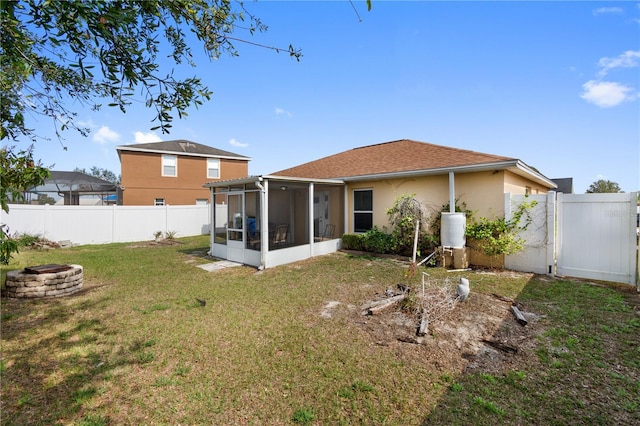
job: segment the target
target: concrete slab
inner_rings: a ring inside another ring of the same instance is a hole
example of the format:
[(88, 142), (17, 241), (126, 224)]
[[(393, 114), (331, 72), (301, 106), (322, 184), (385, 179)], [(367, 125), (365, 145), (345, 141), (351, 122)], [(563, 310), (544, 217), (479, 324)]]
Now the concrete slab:
[(242, 266), (242, 264), (225, 260), (221, 260), (223, 261), (218, 261), (206, 264), (198, 265), (198, 267), (205, 270), (209, 272), (211, 272), (227, 268), (232, 267)]

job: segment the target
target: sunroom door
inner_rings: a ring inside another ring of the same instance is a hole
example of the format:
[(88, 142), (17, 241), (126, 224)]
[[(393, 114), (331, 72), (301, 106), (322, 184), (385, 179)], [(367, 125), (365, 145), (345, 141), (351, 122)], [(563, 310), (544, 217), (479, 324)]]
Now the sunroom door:
[(231, 261), (242, 263), (244, 262), (244, 202), (243, 195), (242, 193), (239, 194), (228, 194), (228, 210), (227, 245), (227, 259)]
[(318, 238), (324, 236), (325, 227), (329, 222), (329, 191), (317, 191), (314, 195), (314, 237)]

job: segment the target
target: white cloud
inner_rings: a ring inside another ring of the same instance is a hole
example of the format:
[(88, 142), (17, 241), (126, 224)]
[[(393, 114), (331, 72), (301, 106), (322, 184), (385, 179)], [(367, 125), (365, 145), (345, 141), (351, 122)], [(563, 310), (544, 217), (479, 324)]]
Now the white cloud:
[(93, 128), (97, 127), (90, 118), (88, 121), (81, 120), (77, 121), (77, 125), (80, 127), (89, 128)]
[(631, 88), (615, 82), (611, 82), (590, 80), (582, 86), (585, 91), (579, 96), (586, 101), (600, 107), (605, 108), (616, 106), (624, 102), (635, 100), (639, 95)]
[(119, 141), (121, 136), (116, 132), (112, 130), (107, 126), (101, 126), (93, 135), (93, 140), (97, 142), (102, 144), (104, 143), (115, 142)]
[(281, 117), (285, 117), (290, 118), (294, 115), (292, 113), (281, 108), (277, 107), (276, 106), (274, 113), (275, 111), (276, 116)]
[(623, 13), (623, 9), (619, 7), (603, 7), (593, 10), (593, 15), (598, 16), (596, 15), (609, 14), (618, 14)]
[(234, 138), (231, 138), (229, 142), (231, 146), (245, 148), (249, 146), (249, 144), (247, 143), (243, 143), (238, 141)]
[(156, 132), (152, 132), (144, 133), (140, 131), (136, 131), (135, 133), (134, 131), (134, 139), (135, 143), (142, 143), (159, 142), (163, 140), (154, 133)]
[(600, 59), (598, 63), (600, 67), (599, 75), (602, 76), (606, 75), (610, 70), (617, 68), (632, 68), (640, 66), (640, 51), (626, 51), (617, 57), (613, 58), (604, 57)]

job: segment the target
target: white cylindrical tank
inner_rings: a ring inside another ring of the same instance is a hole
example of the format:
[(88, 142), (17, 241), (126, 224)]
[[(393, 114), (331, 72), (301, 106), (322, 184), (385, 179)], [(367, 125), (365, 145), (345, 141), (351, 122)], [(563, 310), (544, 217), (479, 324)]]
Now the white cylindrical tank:
[(456, 212), (455, 213), (447, 212), (441, 212), (441, 244), (443, 247), (460, 248), (464, 248), (466, 241), (465, 235), (466, 219), (465, 214)]

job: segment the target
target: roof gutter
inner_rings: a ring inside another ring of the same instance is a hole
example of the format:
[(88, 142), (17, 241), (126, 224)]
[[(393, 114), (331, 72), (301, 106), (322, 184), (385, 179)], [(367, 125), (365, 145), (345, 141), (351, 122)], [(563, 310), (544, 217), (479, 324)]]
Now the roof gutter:
[(307, 178), (293, 177), (269, 175), (263, 175), (259, 176), (251, 176), (247, 177), (214, 182), (208, 182), (202, 185), (207, 188), (223, 187), (237, 185), (241, 185), (262, 182), (266, 180), (281, 181), (291, 182), (310, 183), (310, 182), (322, 184), (345, 184), (344, 180), (340, 179), (325, 179)]

